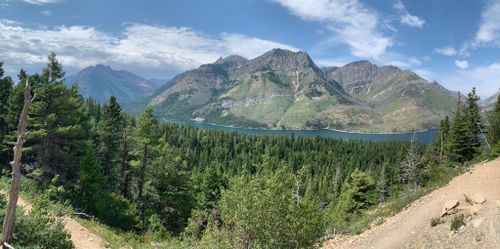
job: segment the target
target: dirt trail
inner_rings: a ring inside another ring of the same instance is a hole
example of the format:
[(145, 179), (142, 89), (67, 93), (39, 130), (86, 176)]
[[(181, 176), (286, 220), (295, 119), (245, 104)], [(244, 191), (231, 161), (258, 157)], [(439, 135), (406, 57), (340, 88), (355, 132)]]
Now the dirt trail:
[[(423, 197), (398, 214), (387, 219), (383, 224), (374, 227), (356, 236), (342, 236), (329, 241), (324, 245), (323, 249), (352, 248), (442, 248), (500, 248), (500, 157), (496, 160), (474, 166), (471, 171), (457, 177), (447, 185)], [(430, 220), (441, 215), (444, 202), (455, 199), (460, 201), (460, 207), (466, 208), (469, 204), (464, 201), (464, 194), (471, 196), (478, 193), (482, 194), (486, 199), (486, 203), (482, 205), (482, 209), (474, 215), (470, 216), (466, 219), (466, 225), (455, 234), (450, 231), (450, 217), (446, 218), (446, 223), (431, 228)]]
[[(103, 249), (107, 248), (105, 243), (103, 239), (93, 233), (73, 219), (68, 216), (64, 216), (59, 218), (64, 224), (65, 229), (71, 234), (71, 239), (76, 249)], [(18, 206), (21, 206), (27, 213), (32, 209), (32, 205), (28, 202), (21, 198), (18, 198)], [(5, 194), (5, 190), (0, 190), (1, 194)]]

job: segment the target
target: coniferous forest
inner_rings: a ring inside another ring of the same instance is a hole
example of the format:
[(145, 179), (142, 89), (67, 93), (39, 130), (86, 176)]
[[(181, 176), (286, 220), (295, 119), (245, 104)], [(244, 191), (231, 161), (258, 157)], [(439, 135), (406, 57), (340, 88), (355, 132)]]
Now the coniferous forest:
[[(445, 183), (464, 169), (467, 162), (500, 155), (500, 98), (493, 111), (484, 116), (478, 104), (479, 98), (473, 88), (465, 100), (458, 98), (454, 114), (444, 119), (439, 128), (439, 134), (431, 144), (425, 145), (418, 142), (373, 142), (347, 141), (317, 137), (254, 136), (200, 129), (181, 125), (165, 123), (155, 118), (154, 110), (149, 107), (138, 117), (125, 113), (114, 96), (102, 104), (90, 99), (85, 99), (79, 94), (77, 84), (66, 87), (64, 68), (53, 53), (48, 56), (48, 63), (42, 72), (30, 74), (22, 69), (18, 75), (18, 82), (4, 76), (0, 63), (0, 162), (6, 182), (9, 177), (13, 154), (11, 142), (15, 140), (19, 115), (22, 108), (25, 83), (29, 82), (36, 97), (30, 106), (27, 138), (23, 151), (22, 165), (23, 181), (33, 185), (39, 198), (30, 214), (19, 213), (14, 238), (14, 245), (22, 247), (59, 248), (72, 248), (72, 244), (59, 221), (51, 213), (51, 205), (65, 205), (86, 218), (104, 224), (115, 232), (143, 242), (146, 249), (152, 242), (167, 248), (312, 248), (318, 245), (323, 237), (332, 233), (358, 233), (367, 227), (363, 223), (368, 211), (378, 209), (381, 203), (395, 203), (424, 193)], [(6, 203), (3, 196), (0, 200), (2, 220)]]

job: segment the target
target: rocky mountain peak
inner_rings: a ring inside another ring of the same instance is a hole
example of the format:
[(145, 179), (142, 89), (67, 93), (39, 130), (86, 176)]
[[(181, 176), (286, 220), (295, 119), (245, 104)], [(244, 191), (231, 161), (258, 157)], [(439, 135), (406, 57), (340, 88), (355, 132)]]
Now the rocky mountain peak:
[(221, 57), (217, 60), (216, 60), (214, 64), (223, 65), (223, 67), (227, 70), (234, 68), (237, 68), (247, 63), (249, 60), (241, 56), (237, 55), (232, 55), (225, 57)]

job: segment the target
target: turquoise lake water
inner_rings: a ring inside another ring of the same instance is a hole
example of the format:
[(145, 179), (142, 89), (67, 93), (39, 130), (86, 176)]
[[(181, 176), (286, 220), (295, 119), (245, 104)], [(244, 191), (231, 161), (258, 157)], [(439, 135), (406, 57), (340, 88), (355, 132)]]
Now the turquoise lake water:
[(200, 122), (202, 123), (192, 122), (181, 122), (166, 120), (166, 122), (177, 123), (183, 125), (189, 125), (200, 128), (205, 129), (218, 130), (228, 132), (236, 132), (251, 135), (267, 135), (290, 136), (295, 136), (314, 137), (318, 136), (349, 140), (376, 141), (410, 141), (414, 135), (416, 140), (421, 143), (430, 143), (433, 138), (437, 138), (438, 130), (434, 129), (412, 133), (382, 134), (359, 133), (355, 133), (331, 130), (324, 129), (314, 130), (280, 130), (260, 129), (246, 128), (230, 127)]

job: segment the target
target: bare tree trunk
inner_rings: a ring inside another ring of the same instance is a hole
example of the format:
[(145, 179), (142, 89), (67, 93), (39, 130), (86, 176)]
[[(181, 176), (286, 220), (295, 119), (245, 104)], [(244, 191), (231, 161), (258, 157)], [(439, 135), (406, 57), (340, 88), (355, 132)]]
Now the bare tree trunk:
[(14, 229), (15, 221), (16, 207), (20, 188), (21, 180), (21, 165), (22, 149), (24, 142), (26, 138), (26, 129), (28, 121), (28, 110), (30, 105), (32, 101), (31, 94), (31, 88), (27, 79), (26, 84), (24, 91), (24, 103), (22, 111), (20, 117), (18, 125), (17, 141), (14, 147), (14, 159), (12, 163), (12, 179), (7, 208), (3, 224), (2, 237), (2, 244), (11, 242), (12, 237)]

